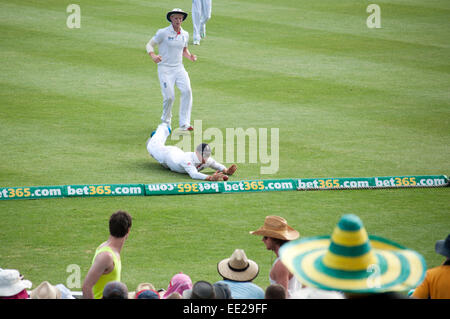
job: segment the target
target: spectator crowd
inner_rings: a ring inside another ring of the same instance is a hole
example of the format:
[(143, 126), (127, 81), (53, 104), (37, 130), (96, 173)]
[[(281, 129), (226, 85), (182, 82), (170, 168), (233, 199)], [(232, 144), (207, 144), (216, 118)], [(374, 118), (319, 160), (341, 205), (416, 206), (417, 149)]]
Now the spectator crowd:
[(268, 274), (269, 285), (264, 289), (253, 282), (259, 274), (259, 264), (248, 258), (244, 249), (235, 249), (232, 255), (217, 262), (217, 270), (221, 280), (213, 283), (203, 280), (193, 282), (189, 275), (181, 272), (173, 275), (169, 281), (167, 287), (156, 289), (152, 283), (144, 282), (131, 291), (121, 280), (121, 268), (120, 253), (131, 229), (133, 219), (126, 211), (116, 211), (109, 219), (110, 237), (97, 248), (90, 268), (83, 282), (82, 293), (77, 295), (62, 284), (53, 285), (46, 280), (32, 290), (32, 283), (21, 275), (19, 271), (14, 269), (0, 269), (0, 299), (73, 299), (77, 298), (94, 299), (339, 299), (362, 298), (387, 298), (450, 299), (450, 236), (435, 243), (435, 252), (445, 258), (440, 266), (428, 269), (423, 257), (417, 252), (385, 238), (368, 234), (361, 219), (356, 215), (348, 214), (341, 217), (331, 235), (325, 235), (301, 238), (299, 232), (289, 225), (285, 219), (279, 216), (267, 216), (262, 226), (249, 233), (261, 237), (266, 249), (275, 252), (276, 258)]

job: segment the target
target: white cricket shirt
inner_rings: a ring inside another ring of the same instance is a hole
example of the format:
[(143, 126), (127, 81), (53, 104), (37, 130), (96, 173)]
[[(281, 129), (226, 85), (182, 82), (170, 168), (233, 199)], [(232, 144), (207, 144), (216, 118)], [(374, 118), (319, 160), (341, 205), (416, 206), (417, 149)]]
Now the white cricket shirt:
[(164, 164), (166, 164), (169, 169), (175, 172), (181, 173), (185, 173), (189, 174), (191, 178), (204, 180), (208, 175), (198, 172), (205, 168), (209, 167), (215, 170), (219, 170), (221, 171), (225, 169), (225, 166), (217, 162), (210, 156), (204, 165), (199, 160), (195, 152), (185, 152), (177, 147), (173, 146), (167, 146), (166, 149)]
[[(158, 54), (162, 57), (162, 61), (157, 66), (167, 66), (174, 67), (178, 66), (182, 64), (183, 49), (188, 46), (189, 33), (181, 28), (179, 34), (175, 31), (172, 25), (168, 26), (168, 27), (158, 30), (154, 37), (151, 39), (158, 44)], [(148, 46), (147, 47), (147, 53), (149, 53)]]

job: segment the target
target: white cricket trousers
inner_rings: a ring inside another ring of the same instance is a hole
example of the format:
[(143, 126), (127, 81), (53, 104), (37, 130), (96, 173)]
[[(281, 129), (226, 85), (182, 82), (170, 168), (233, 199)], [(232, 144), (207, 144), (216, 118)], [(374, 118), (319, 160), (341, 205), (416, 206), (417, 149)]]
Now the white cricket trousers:
[(180, 91), (179, 125), (182, 129), (190, 126), (192, 103), (192, 92), (189, 75), (182, 64), (181, 65), (174, 67), (158, 65), (158, 75), (160, 82), (163, 99), (163, 111), (161, 119), (164, 124), (171, 125), (172, 109), (175, 98), (175, 84)]
[(168, 146), (165, 146), (166, 141), (170, 133), (167, 125), (163, 123), (158, 126), (154, 135), (147, 142), (147, 149), (150, 155), (167, 169), (167, 165), (165, 165), (166, 156), (168, 152)]
[(205, 34), (205, 30), (207, 21), (211, 18), (211, 0), (192, 0), (192, 10), (193, 32), (193, 41), (196, 42), (201, 40), (201, 34)]

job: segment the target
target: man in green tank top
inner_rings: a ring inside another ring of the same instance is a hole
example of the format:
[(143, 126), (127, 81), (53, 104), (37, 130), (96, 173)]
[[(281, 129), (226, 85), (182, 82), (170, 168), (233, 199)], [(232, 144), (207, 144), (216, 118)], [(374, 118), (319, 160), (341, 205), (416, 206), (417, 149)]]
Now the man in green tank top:
[(132, 222), (131, 216), (126, 211), (118, 211), (111, 215), (109, 222), (109, 228), (110, 234), (109, 239), (98, 247), (93, 258), (92, 264), (85, 278), (82, 289), (83, 293), (83, 298), (88, 299), (101, 299), (103, 295), (103, 289), (108, 282), (115, 281), (121, 282), (121, 266), (120, 253), (125, 242), (128, 237)]

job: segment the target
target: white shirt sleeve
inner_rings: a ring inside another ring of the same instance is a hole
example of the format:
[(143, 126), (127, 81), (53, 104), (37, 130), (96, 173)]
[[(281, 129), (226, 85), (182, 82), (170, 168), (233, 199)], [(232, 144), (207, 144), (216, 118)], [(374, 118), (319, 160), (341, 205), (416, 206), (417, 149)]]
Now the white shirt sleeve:
[(182, 164), (182, 165), (184, 169), (189, 175), (192, 179), (206, 180), (204, 179), (206, 179), (208, 175), (198, 172), (198, 171), (193, 163), (189, 162), (185, 163)]
[(164, 37), (164, 33), (162, 29), (159, 29), (155, 35), (156, 36), (153, 36), (147, 44), (146, 46), (146, 50), (149, 55), (150, 52), (154, 52), (154, 46), (157, 45), (158, 45), (163, 41)]
[(209, 157), (206, 163), (206, 166), (211, 168), (215, 170), (223, 171), (226, 167), (220, 163), (215, 161), (212, 157)]
[(153, 40), (155, 39), (153, 38), (147, 43), (146, 48), (146, 50), (149, 55), (150, 52), (154, 52), (154, 47), (157, 43)]
[(165, 35), (164, 29), (159, 29), (155, 35), (152, 39), (154, 40), (156, 44), (160, 44), (164, 39)]

